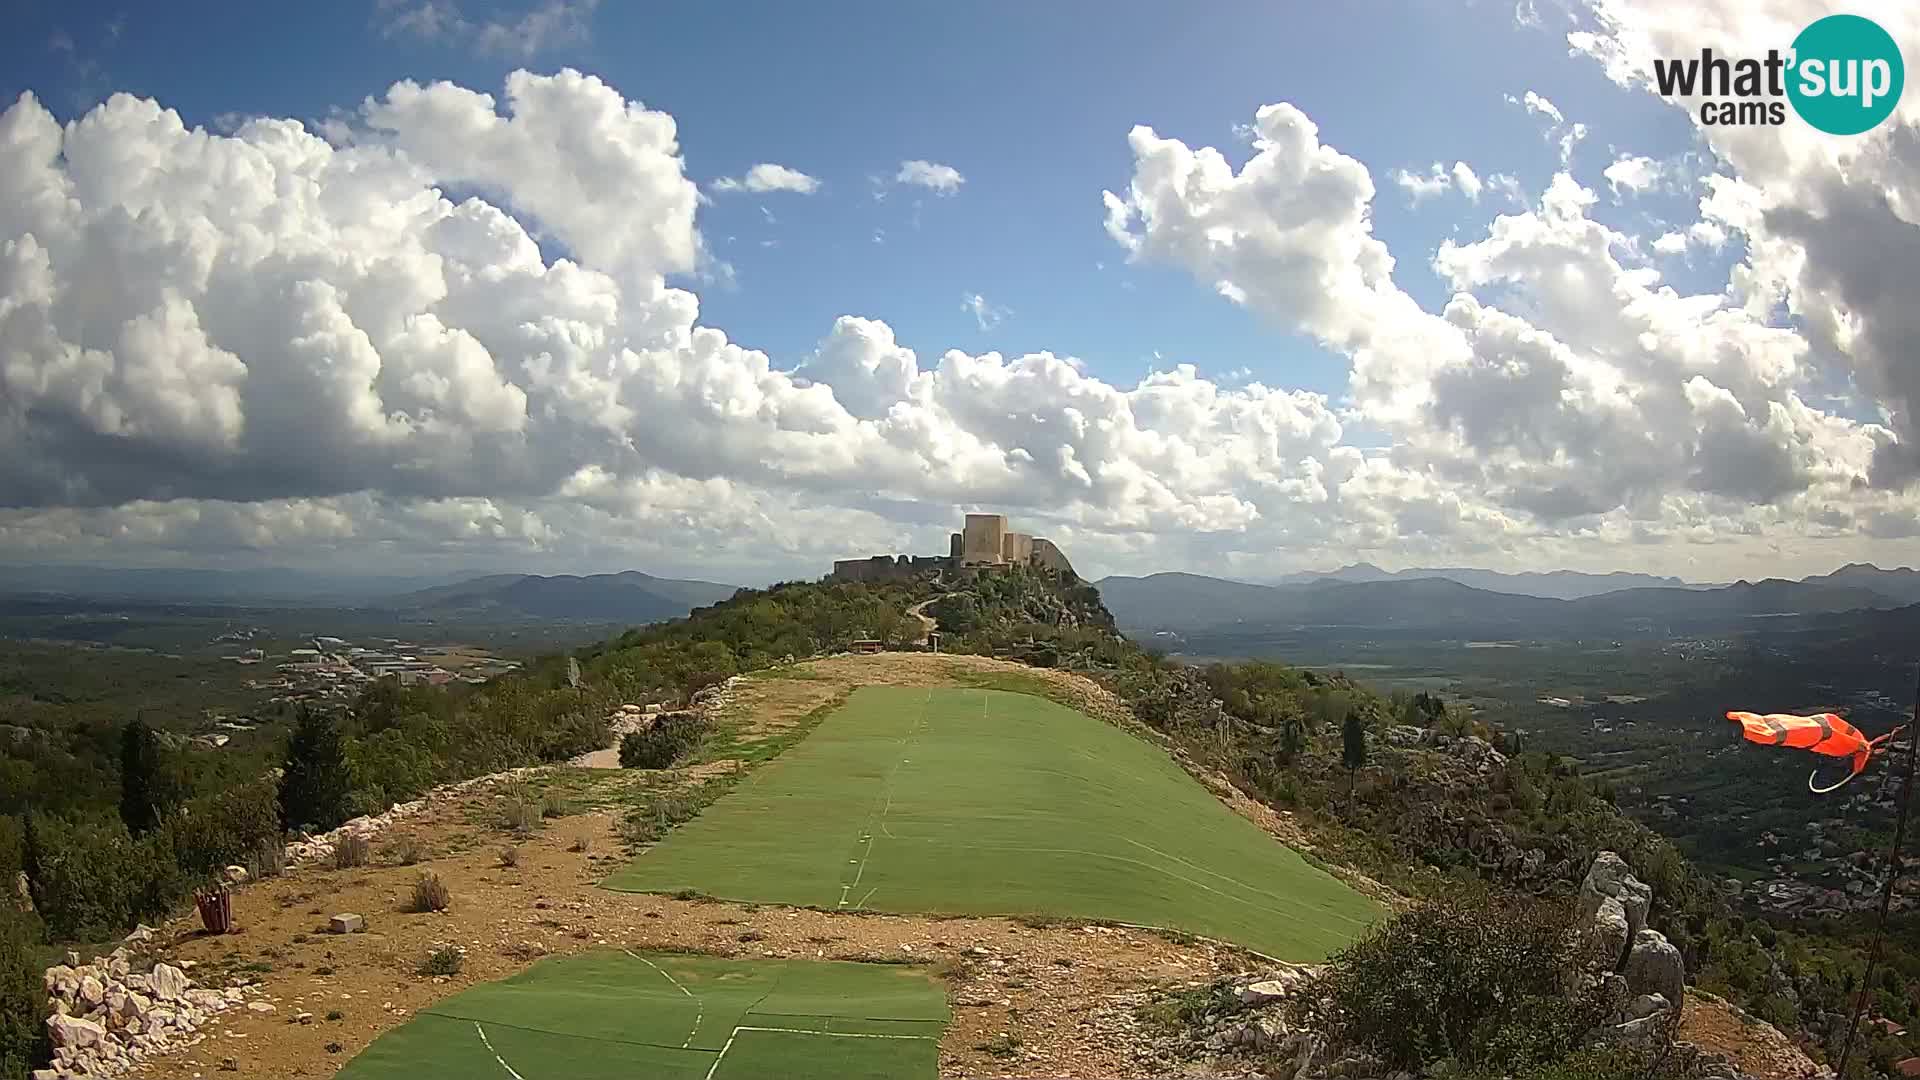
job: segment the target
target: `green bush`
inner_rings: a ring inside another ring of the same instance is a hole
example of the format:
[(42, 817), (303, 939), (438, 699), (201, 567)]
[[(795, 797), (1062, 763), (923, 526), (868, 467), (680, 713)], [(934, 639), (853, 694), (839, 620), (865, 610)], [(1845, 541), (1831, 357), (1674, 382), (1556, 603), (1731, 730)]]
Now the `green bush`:
[(1364, 1048), (1394, 1068), (1412, 1070), (1448, 1058), (1467, 1068), (1509, 1073), (1565, 1059), (1604, 1020), (1610, 1004), (1591, 994), (1569, 1000), (1562, 988), (1576, 984), (1581, 955), (1567, 912), (1556, 904), (1455, 893), (1395, 916), (1361, 941), (1336, 955), (1290, 1006), (1296, 1020), (1332, 1036), (1336, 1043)]
[(46, 1061), (48, 1052), (43, 1019), (47, 1007), (38, 952), (45, 931), (33, 914), (17, 910), (12, 903), (10, 877), (7, 897), (0, 899), (0, 1080), (25, 1080), (32, 1070)]
[(190, 883), (179, 870), (168, 829), (160, 829), (136, 841), (118, 819), (80, 824), (36, 816), (32, 825), (35, 847), (32, 888), (35, 905), (54, 937), (61, 940), (103, 940), (121, 935), (134, 923), (163, 916), (186, 895)]
[(188, 876), (210, 876), (229, 864), (246, 865), (268, 847), (280, 848), (281, 834), (276, 786), (265, 778), (190, 802), (163, 824), (170, 837), (179, 869)]
[(678, 795), (662, 795), (628, 809), (620, 828), (621, 837), (626, 843), (635, 845), (657, 841), (672, 828), (696, 817), (702, 808), (694, 799)]
[(437, 946), (431, 950), (416, 971), (423, 976), (456, 976), (464, 969), (465, 951), (462, 947), (450, 944)]
[(0, 815), (0, 884), (11, 890), (19, 872), (23, 869), (23, 820), (15, 815)]
[(699, 745), (707, 730), (705, 719), (697, 714), (663, 714), (650, 729), (627, 734), (622, 740), (620, 748), (621, 767), (651, 769), (668, 768)]

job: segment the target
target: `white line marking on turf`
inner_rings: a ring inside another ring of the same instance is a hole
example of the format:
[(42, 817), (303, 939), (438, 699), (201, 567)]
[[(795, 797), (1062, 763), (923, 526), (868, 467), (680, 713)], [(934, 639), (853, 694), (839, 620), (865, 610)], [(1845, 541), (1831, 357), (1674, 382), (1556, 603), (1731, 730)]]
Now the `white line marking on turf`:
[(683, 1048), (689, 1048), (698, 1031), (704, 1015), (704, 1003), (700, 998), (693, 994), (669, 973), (651, 961), (631, 951), (622, 949), (624, 953), (654, 969), (685, 995), (696, 1002), (696, 1018), (687, 1039), (683, 1044)]
[(476, 1021), (474, 1025), (475, 1030), (483, 1044), (499, 1065), (515, 1080), (527, 1080), (507, 1063), (494, 1049), (480, 1023)]
[(753, 1026), (735, 1027), (734, 1032), (749, 1031), (803, 1034), (826, 1037), (843, 1038), (860, 1038), (932, 1041), (935, 1037), (931, 1036), (873, 1033), (838, 1032)]
[(937, 1041), (935, 1036), (814, 1031), (805, 1029), (795, 1029), (753, 1026), (735, 1026), (728, 1039), (705, 1075), (705, 1080), (712, 1080), (721, 1062), (741, 1032), (763, 1032), (799, 1034), (838, 1038), (857, 1038), (903, 1040)]
[[(904, 755), (910, 752), (912, 742), (927, 722), (931, 701), (931, 689), (923, 700), (923, 713), (913, 728), (900, 741), (904, 756), (892, 768), (883, 782), (884, 804), (878, 819), (879, 831), (892, 836), (886, 825), (886, 815), (890, 813), (893, 799), (893, 782), (901, 768), (909, 759)], [(845, 908), (851, 891), (860, 884), (873, 849), (875, 816), (871, 810), (869, 818), (861, 838), (865, 846), (854, 880), (842, 886), (842, 895), (836, 907)], [(865, 895), (871, 897), (873, 889)]]

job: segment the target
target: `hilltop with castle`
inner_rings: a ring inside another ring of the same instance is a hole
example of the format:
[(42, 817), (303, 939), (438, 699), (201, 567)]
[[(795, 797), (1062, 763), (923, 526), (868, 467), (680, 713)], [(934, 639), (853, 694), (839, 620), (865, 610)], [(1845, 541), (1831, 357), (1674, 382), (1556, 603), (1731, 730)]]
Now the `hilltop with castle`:
[(937, 571), (995, 572), (1017, 567), (1034, 567), (1072, 576), (1072, 566), (1058, 547), (1047, 539), (1009, 530), (1005, 514), (966, 514), (963, 531), (950, 534), (948, 555), (940, 556), (877, 555), (866, 558), (836, 560), (830, 579), (838, 581), (876, 581), (899, 580)]

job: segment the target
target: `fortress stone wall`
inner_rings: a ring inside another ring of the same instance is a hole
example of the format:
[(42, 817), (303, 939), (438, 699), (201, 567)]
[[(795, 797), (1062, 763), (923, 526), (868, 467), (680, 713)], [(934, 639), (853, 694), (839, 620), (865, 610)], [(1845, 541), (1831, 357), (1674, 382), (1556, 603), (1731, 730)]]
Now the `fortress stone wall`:
[(1005, 514), (967, 514), (961, 531), (950, 534), (947, 556), (880, 555), (835, 561), (832, 580), (874, 582), (907, 579), (928, 571), (943, 570), (986, 572), (1017, 566), (1033, 566), (1061, 573), (1072, 573), (1072, 567), (1062, 551), (1049, 540), (1010, 530)]

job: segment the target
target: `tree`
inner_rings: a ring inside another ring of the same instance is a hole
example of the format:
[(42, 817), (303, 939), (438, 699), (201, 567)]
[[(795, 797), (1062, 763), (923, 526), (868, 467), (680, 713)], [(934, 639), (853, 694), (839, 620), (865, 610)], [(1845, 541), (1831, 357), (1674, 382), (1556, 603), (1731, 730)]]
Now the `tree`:
[(1349, 773), (1348, 807), (1351, 812), (1356, 772), (1367, 763), (1366, 722), (1360, 711), (1350, 711), (1343, 722), (1343, 762)]
[(38, 953), (43, 940), (40, 924), (31, 913), (15, 910), (10, 900), (0, 896), (0, 1080), (23, 1080), (48, 1057), (45, 1036), (46, 991), (42, 983), (42, 960)]
[(289, 739), (279, 791), (280, 814), (283, 826), (290, 830), (303, 828), (328, 831), (347, 819), (350, 775), (344, 742), (331, 715), (302, 708), (296, 715), (294, 727)]
[(157, 734), (144, 720), (137, 718), (123, 727), (120, 750), (121, 782), (120, 814), (129, 831), (137, 836), (145, 834), (158, 824), (163, 814), (162, 752)]

